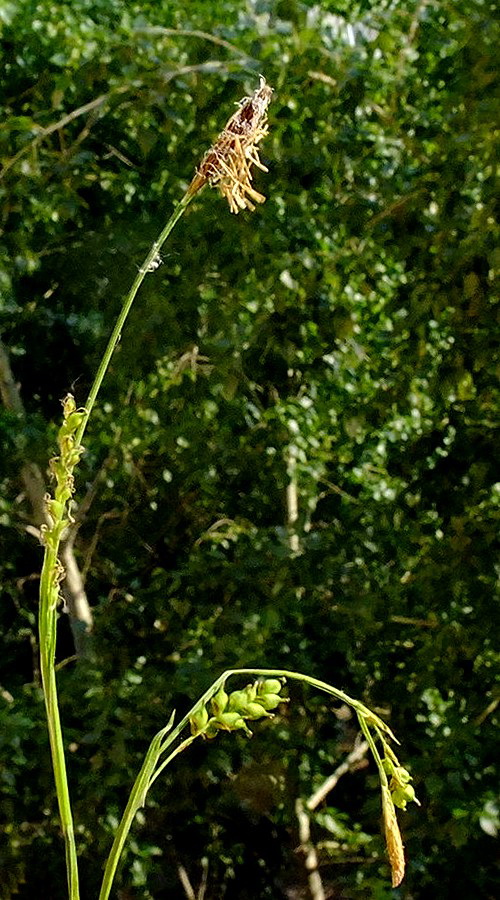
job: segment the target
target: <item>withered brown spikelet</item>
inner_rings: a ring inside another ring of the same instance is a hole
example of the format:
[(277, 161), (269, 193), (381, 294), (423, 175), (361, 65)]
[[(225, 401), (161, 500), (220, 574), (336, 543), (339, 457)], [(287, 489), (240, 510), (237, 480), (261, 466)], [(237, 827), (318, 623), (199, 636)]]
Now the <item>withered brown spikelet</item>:
[(382, 804), (385, 835), (388, 854), (391, 867), (392, 877), (392, 887), (396, 887), (403, 881), (405, 870), (405, 865), (404, 850), (393, 801), (388, 787), (382, 784)]
[(253, 202), (264, 203), (265, 197), (253, 188), (251, 166), (254, 165), (263, 171), (268, 171), (260, 160), (257, 145), (268, 132), (267, 119), (267, 110), (273, 92), (261, 75), (259, 88), (251, 96), (241, 99), (237, 110), (229, 120), (214, 144), (206, 153), (188, 189), (188, 196), (196, 193), (207, 183), (211, 186), (216, 187), (227, 200), (231, 211), (236, 214), (242, 209), (255, 210)]

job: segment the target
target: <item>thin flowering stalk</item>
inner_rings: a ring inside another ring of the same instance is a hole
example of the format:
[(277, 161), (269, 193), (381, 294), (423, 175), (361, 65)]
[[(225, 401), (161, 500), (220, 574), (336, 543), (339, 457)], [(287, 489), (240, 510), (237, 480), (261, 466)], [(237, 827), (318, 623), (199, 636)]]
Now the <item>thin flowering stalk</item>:
[(87, 423), (116, 346), (120, 339), (123, 328), (135, 298), (147, 274), (154, 272), (161, 263), (160, 251), (170, 234), (194, 196), (188, 191), (177, 205), (172, 215), (158, 237), (153, 243), (143, 263), (139, 269), (130, 290), (125, 299), (108, 342), (106, 349), (100, 363), (85, 405), (85, 416), (77, 433), (77, 445), (80, 446)]
[[(380, 778), (386, 840), (394, 887), (404, 877), (404, 859), (402, 842), (397, 823), (392, 792), (373, 734), (381, 741), (385, 753), (397, 764), (397, 758), (388, 746), (388, 739), (397, 741), (390, 728), (374, 713), (363, 704), (332, 685), (303, 673), (281, 669), (253, 668), (229, 669), (218, 677), (174, 728), (174, 712), (167, 725), (153, 738), (133, 787), (125, 810), (116, 832), (112, 847), (106, 864), (99, 900), (108, 900), (122, 851), (138, 810), (144, 807), (148, 791), (164, 769), (199, 737), (211, 740), (221, 731), (243, 731), (251, 737), (246, 721), (274, 716), (272, 711), (281, 703), (288, 701), (279, 694), (285, 680), (305, 683), (331, 696), (354, 709), (376, 762)], [(227, 694), (224, 687), (230, 677), (248, 675), (259, 679), (244, 689)], [(189, 725), (192, 733), (176, 746), (165, 759), (161, 758)]]
[[(60, 598), (59, 584), (65, 573), (59, 559), (60, 544), (67, 527), (72, 523), (71, 506), (74, 489), (73, 472), (83, 451), (82, 439), (101, 386), (132, 305), (147, 274), (154, 272), (161, 263), (160, 250), (193, 198), (205, 184), (218, 185), (234, 213), (243, 208), (255, 209), (249, 197), (261, 203), (265, 199), (251, 185), (251, 164), (267, 171), (259, 159), (256, 145), (267, 132), (266, 111), (272, 91), (261, 77), (260, 88), (249, 98), (244, 98), (214, 146), (206, 154), (188, 189), (150, 249), (126, 296), (96, 374), (84, 408), (77, 410), (72, 397), (68, 396), (64, 402), (64, 420), (58, 436), (60, 455), (51, 460), (51, 469), (56, 482), (54, 497), (46, 496), (48, 523), (41, 528), (44, 556), (40, 581), (39, 608), (39, 634), (40, 664), (54, 777), (66, 854), (69, 900), (79, 900), (78, 868), (73, 820), (67, 778), (63, 738), (58, 703), (55, 663), (57, 621)], [(225, 148), (220, 142), (225, 133)]]

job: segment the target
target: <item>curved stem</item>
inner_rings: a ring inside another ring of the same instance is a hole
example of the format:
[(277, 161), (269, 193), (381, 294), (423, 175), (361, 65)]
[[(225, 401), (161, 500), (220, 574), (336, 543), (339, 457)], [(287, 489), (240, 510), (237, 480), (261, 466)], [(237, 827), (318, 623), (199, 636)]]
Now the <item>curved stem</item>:
[[(330, 695), (352, 707), (356, 712), (364, 733), (368, 732), (368, 722), (395, 739), (387, 725), (359, 701), (352, 698), (344, 692), (325, 682), (302, 673), (280, 669), (253, 668), (229, 669), (219, 676), (176, 726), (172, 729), (173, 717), (167, 726), (154, 737), (133, 787), (126, 807), (116, 833), (106, 865), (99, 900), (107, 900), (110, 892), (120, 856), (136, 813), (145, 803), (147, 792), (156, 779), (171, 761), (191, 744), (200, 734), (192, 735), (183, 740), (158, 766), (160, 757), (180, 735), (200, 708), (205, 706), (225, 683), (229, 677), (236, 675), (250, 675), (259, 677), (284, 678), (308, 684)], [(376, 762), (379, 757), (370, 734), (370, 745), (375, 754)]]
[(323, 681), (299, 672), (281, 669), (253, 668), (228, 669), (218, 678), (195, 705), (169, 734), (168, 738), (162, 746), (162, 753), (168, 748), (188, 724), (190, 719), (200, 706), (205, 705), (224, 683), (230, 677), (234, 675), (251, 675), (259, 677), (280, 677), (308, 684), (325, 693), (329, 694), (352, 708), (366, 720), (373, 723), (386, 733), (398, 744), (397, 740), (386, 723), (377, 716), (359, 701), (351, 697), (341, 690)]
[(388, 781), (386, 773), (383, 767), (382, 760), (378, 751), (376, 744), (363, 716), (358, 715), (358, 720), (362, 731), (370, 748), (379, 773), (379, 777), (382, 787), (386, 787), (388, 790)]

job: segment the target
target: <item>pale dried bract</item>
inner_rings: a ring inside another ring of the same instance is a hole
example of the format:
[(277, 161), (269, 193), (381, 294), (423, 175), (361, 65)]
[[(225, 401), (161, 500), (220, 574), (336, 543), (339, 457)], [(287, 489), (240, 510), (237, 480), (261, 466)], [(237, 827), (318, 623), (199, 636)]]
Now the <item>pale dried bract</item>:
[(388, 786), (382, 785), (382, 804), (385, 835), (388, 854), (391, 867), (392, 879), (392, 887), (397, 887), (404, 878), (405, 868), (404, 848), (397, 820), (394, 806)]
[(228, 201), (231, 212), (238, 213), (240, 209), (255, 209), (253, 201), (262, 203), (266, 198), (252, 187), (252, 164), (263, 171), (268, 171), (260, 160), (257, 145), (268, 132), (267, 119), (267, 110), (273, 92), (262, 76), (259, 87), (252, 96), (243, 98), (238, 105), (238, 109), (229, 120), (213, 146), (206, 153), (188, 189), (188, 194), (194, 194), (207, 183), (217, 188)]

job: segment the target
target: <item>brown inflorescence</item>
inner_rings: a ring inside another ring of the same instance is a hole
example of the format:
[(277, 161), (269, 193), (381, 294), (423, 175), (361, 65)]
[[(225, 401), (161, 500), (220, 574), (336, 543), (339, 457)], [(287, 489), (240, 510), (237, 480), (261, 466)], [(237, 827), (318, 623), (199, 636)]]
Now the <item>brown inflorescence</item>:
[(229, 120), (214, 144), (206, 153), (188, 189), (188, 196), (196, 193), (207, 183), (211, 186), (216, 187), (227, 200), (231, 211), (236, 214), (242, 209), (255, 210), (254, 202), (263, 203), (266, 198), (252, 187), (252, 164), (263, 171), (268, 171), (260, 160), (257, 145), (268, 132), (267, 121), (267, 110), (273, 92), (261, 75), (259, 88), (251, 96), (241, 99), (237, 110)]
[(405, 868), (404, 848), (397, 820), (393, 801), (388, 787), (382, 785), (382, 804), (384, 823), (385, 837), (392, 875), (392, 886), (397, 887), (404, 878)]

